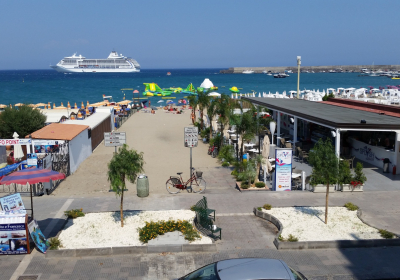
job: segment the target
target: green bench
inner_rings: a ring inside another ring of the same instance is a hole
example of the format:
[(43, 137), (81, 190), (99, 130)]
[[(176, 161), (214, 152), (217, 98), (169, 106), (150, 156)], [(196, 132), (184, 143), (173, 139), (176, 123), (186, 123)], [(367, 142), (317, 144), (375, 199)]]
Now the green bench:
[[(221, 229), (213, 224), (215, 220), (215, 210), (213, 209), (209, 209), (207, 204), (207, 200), (204, 196), (200, 201), (196, 203), (195, 207), (196, 219), (196, 226), (202, 233), (212, 237), (214, 238), (219, 237), (220, 240), (222, 238)], [(210, 215), (213, 214), (213, 216)]]

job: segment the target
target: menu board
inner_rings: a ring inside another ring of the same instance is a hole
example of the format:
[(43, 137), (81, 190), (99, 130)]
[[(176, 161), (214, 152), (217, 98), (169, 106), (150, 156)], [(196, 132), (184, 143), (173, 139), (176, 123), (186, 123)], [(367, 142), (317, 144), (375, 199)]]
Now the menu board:
[(36, 220), (32, 220), (29, 224), (28, 227), (30, 235), (36, 246), (38, 250), (42, 252), (42, 253), (46, 253), (47, 250), (50, 245), (50, 244), (40, 229), (38, 224), (37, 224)]
[(0, 256), (5, 254), (10, 255), (25, 254), (30, 253), (29, 242), (27, 235), (27, 225), (26, 223), (27, 219), (27, 215), (7, 215), (1, 216), (0, 212)]
[(274, 187), (275, 191), (291, 191), (292, 167), (292, 149), (275, 149), (275, 174)]

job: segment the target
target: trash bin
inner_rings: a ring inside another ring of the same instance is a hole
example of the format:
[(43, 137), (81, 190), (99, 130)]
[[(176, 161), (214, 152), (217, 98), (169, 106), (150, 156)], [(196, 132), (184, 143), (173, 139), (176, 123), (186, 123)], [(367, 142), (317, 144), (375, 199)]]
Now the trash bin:
[(390, 161), (389, 158), (385, 158), (383, 161), (383, 173), (389, 173), (389, 165)]
[(143, 174), (139, 176), (137, 180), (137, 196), (140, 197), (147, 197), (149, 194), (149, 184), (148, 177), (145, 175)]

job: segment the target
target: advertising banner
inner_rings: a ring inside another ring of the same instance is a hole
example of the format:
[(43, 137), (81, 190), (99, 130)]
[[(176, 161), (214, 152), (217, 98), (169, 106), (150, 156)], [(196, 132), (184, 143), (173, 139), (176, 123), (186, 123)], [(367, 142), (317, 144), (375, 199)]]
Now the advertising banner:
[(4, 212), (5, 211), (25, 211), (25, 208), (21, 197), (19, 193), (14, 194), (10, 195), (0, 198), (0, 204)]
[(33, 220), (28, 226), (29, 232), (31, 237), (39, 251), (43, 252), (41, 253), (46, 253), (46, 252), (50, 245), (48, 241), (45, 237), (43, 233), (41, 231), (38, 224), (37, 224), (36, 220)]
[(25, 221), (26, 219), (25, 215), (19, 216), (11, 215), (6, 216), (0, 216), (0, 255), (8, 254), (9, 255), (24, 254), (29, 253), (28, 240), (26, 234), (27, 234), (27, 230)]
[(275, 191), (291, 191), (292, 167), (292, 149), (275, 149), (275, 174), (274, 187)]
[(65, 143), (63, 142), (65, 141), (49, 140), (34, 140), (33, 143), (34, 149), (34, 153), (58, 153), (59, 151), (59, 144)]
[(15, 145), (30, 145), (32, 142), (32, 140), (30, 139), (0, 139), (0, 146)]

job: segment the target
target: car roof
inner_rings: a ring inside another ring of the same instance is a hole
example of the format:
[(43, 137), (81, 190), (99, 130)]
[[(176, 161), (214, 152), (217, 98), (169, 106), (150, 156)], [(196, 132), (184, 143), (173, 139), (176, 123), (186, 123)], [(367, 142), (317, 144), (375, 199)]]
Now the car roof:
[(217, 262), (217, 266), (216, 268), (219, 276), (221, 280), (229, 279), (230, 280), (260, 279), (294, 279), (290, 271), (288, 266), (283, 261), (276, 259), (254, 258), (242, 258), (240, 259), (233, 259), (225, 260)]

